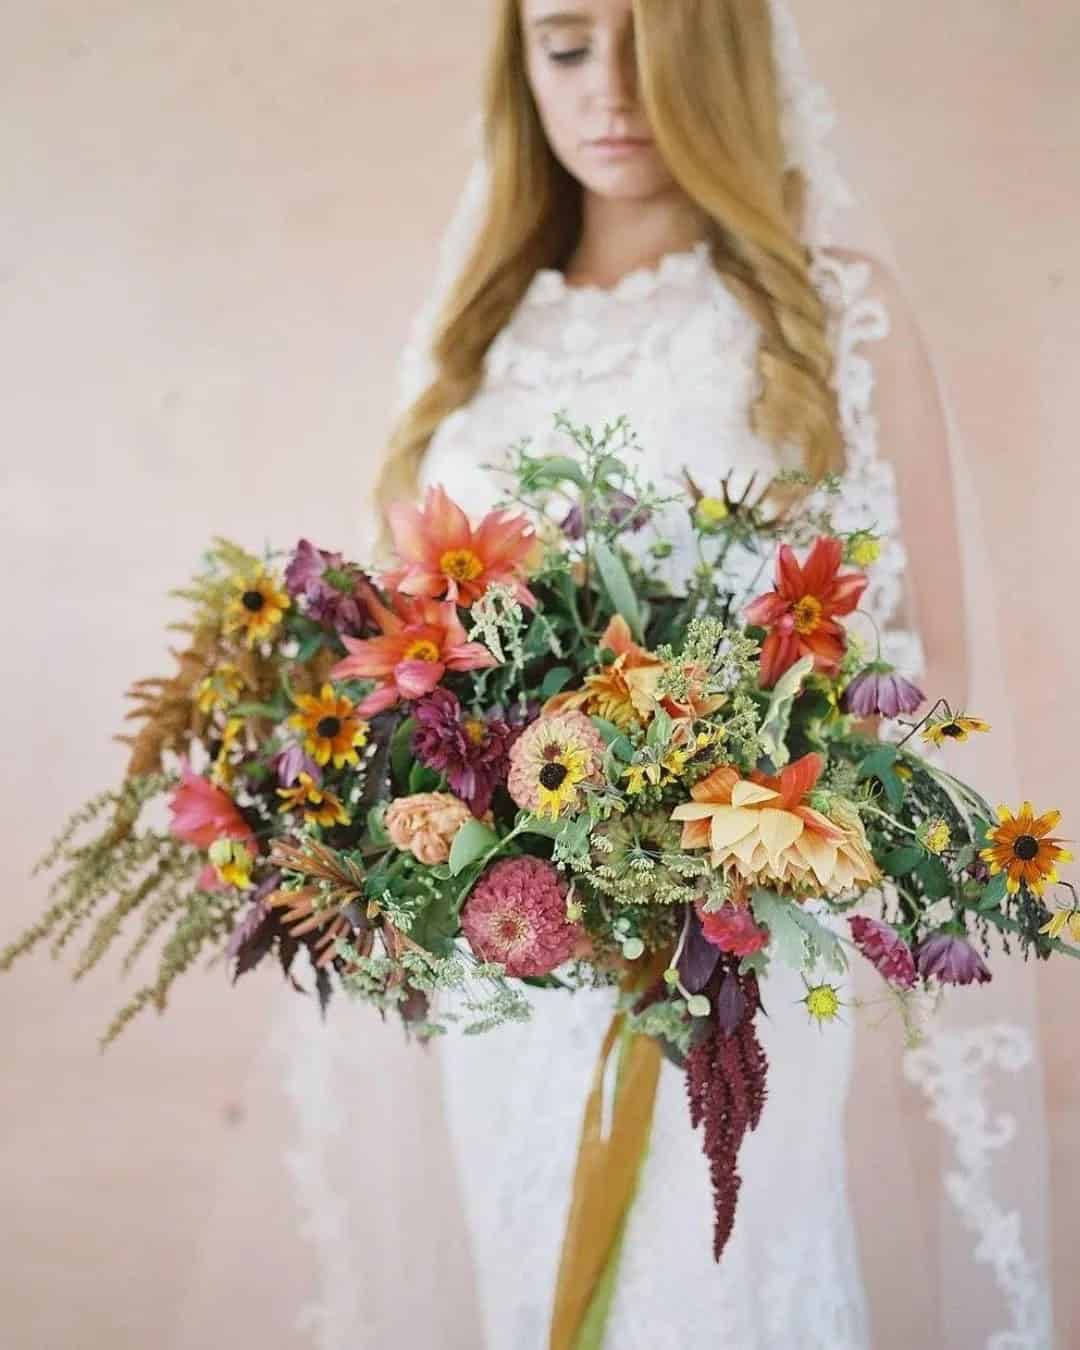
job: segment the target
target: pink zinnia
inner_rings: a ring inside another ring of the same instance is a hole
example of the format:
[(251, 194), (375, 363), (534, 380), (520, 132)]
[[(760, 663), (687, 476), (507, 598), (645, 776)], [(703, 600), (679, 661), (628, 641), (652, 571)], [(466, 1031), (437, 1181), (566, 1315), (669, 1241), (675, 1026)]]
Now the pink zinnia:
[(849, 921), (853, 941), (860, 952), (888, 982), (902, 988), (910, 988), (916, 983), (916, 969), (914, 956), (908, 944), (894, 928), (884, 922), (863, 916), (852, 916)]
[(335, 682), (357, 677), (376, 681), (380, 686), (356, 707), (360, 717), (367, 719), (403, 700), (417, 700), (434, 691), (448, 671), (460, 672), (493, 667), (499, 663), (481, 643), (469, 643), (454, 604), (398, 594), (393, 599), (393, 609), (383, 605), (369, 586), (359, 589), (384, 636), (360, 641), (344, 635), (340, 638), (350, 654), (332, 668), (328, 677)]
[(484, 961), (503, 965), (509, 977), (539, 977), (549, 974), (572, 957), (582, 935), (566, 918), (567, 885), (553, 865), (530, 856), (497, 861), (479, 880), (462, 911), (462, 929), (474, 952)]
[(442, 486), (430, 487), (422, 509), (402, 503), (390, 509), (389, 518), (395, 546), (403, 566), (383, 578), (384, 587), (410, 595), (443, 598), (468, 608), (494, 584), (508, 585), (522, 603), (535, 607), (535, 599), (521, 580), (537, 560), (540, 549), (536, 534), (524, 516), (498, 511), (486, 514), (474, 531), (464, 511), (449, 498)]

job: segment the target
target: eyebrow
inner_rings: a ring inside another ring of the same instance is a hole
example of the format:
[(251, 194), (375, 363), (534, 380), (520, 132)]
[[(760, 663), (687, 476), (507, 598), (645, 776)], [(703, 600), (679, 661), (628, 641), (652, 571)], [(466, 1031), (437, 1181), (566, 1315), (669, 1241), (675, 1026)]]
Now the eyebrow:
[(540, 29), (573, 26), (581, 27), (592, 22), (591, 18), (583, 13), (565, 12), (558, 12), (542, 16), (535, 20), (531, 26), (535, 29)]

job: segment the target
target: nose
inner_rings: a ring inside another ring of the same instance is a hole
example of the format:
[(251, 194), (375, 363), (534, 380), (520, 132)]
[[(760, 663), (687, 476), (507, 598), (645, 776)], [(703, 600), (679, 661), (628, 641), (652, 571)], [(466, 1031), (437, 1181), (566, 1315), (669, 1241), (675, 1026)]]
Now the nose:
[(597, 107), (607, 113), (621, 113), (631, 111), (636, 105), (636, 89), (637, 77), (632, 38), (618, 38), (604, 44), (592, 65), (593, 75), (593, 85), (590, 93)]

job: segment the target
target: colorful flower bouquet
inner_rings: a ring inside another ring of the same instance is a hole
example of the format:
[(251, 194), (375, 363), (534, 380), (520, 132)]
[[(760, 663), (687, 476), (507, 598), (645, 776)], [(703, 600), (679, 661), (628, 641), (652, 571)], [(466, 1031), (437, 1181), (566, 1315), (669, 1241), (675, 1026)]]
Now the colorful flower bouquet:
[[(441, 488), (391, 514), (396, 564), (379, 578), (305, 540), (286, 558), (257, 558), (219, 539), (185, 598), (192, 607), (174, 676), (135, 684), (130, 764), (124, 783), (75, 815), (40, 866), (57, 870), (47, 914), (0, 957), (3, 968), (41, 939), (58, 949), (94, 919), (76, 977), (91, 969), (135, 916), (142, 920), (125, 967), (168, 925), (158, 973), (106, 1030), (107, 1044), (143, 1006), (164, 1009), (172, 982), (208, 951), (239, 975), (274, 960), (299, 991), (310, 981), (324, 1007), (337, 987), (398, 1016), (423, 1039), (458, 1023), (470, 1034), (529, 1016), (538, 991), (609, 985), (622, 1033), (685, 1066), (691, 1112), (714, 1167), (717, 1258), (733, 1225), (738, 1145), (763, 1108), (767, 1065), (754, 1029), (777, 961), (803, 975), (806, 1015), (826, 1027), (845, 1007), (845, 972), (856, 955), (872, 964), (907, 1022), (945, 986), (990, 981), (990, 933), (1042, 959), (1080, 937), (1080, 915), (1071, 898), (1051, 913), (1046, 894), (1068, 854), (1054, 834), (1059, 814), (998, 810), (917, 748), (990, 730), (940, 701), (916, 721), (923, 694), (880, 658), (876, 636), (856, 615), (879, 544), (872, 533), (834, 531), (835, 482), (811, 488), (792, 473), (766, 484), (722, 482), (710, 496), (688, 477), (668, 496), (639, 480), (631, 431), (619, 422), (597, 434), (565, 424), (566, 456), (536, 457), (525, 444), (512, 450), (508, 505), (474, 525)], [(167, 803), (172, 818), (150, 822), (156, 804)]]

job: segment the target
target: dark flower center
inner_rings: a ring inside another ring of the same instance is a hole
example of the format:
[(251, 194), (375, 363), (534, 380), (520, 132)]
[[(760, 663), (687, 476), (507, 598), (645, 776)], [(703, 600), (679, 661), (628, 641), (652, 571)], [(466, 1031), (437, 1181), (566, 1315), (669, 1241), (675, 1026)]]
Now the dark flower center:
[(553, 792), (558, 790), (566, 780), (569, 771), (565, 766), (559, 763), (547, 763), (542, 769), (539, 776), (539, 782), (546, 789)]
[(1039, 842), (1037, 838), (1029, 834), (1020, 836), (1014, 841), (1013, 850), (1016, 857), (1025, 862), (1035, 859), (1039, 851)]
[(317, 724), (316, 731), (319, 736), (323, 738), (332, 740), (337, 737), (340, 733), (342, 726), (341, 720), (333, 716), (329, 716), (324, 718)]
[(954, 722), (949, 722), (942, 725), (940, 729), (941, 735), (950, 738), (962, 738), (964, 734), (963, 728)]
[(245, 609), (252, 613), (257, 613), (265, 606), (266, 600), (265, 596), (260, 592), (256, 590), (248, 590), (243, 594), (242, 603)]

